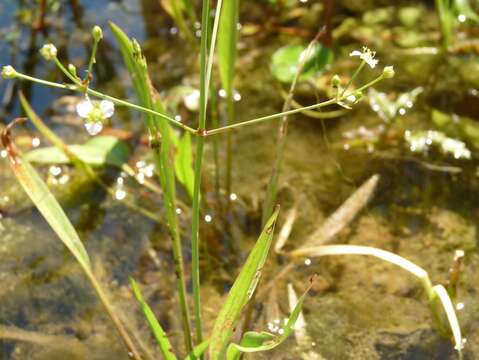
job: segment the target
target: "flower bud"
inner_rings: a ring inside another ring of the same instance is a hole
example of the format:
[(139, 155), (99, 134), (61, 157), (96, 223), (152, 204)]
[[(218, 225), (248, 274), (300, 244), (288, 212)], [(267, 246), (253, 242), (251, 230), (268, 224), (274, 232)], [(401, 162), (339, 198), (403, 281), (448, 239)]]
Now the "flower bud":
[(335, 74), (337, 75), (334, 75), (331, 81), (332, 85), (332, 86), (336, 88), (340, 86), (341, 79), (340, 79), (339, 75)]
[(99, 42), (103, 37), (102, 29), (99, 26), (95, 25), (92, 29), (92, 35), (94, 39), (95, 42)]
[(68, 66), (68, 70), (72, 75), (76, 77), (77, 75), (76, 67), (72, 64), (70, 63)]
[(57, 48), (52, 44), (45, 44), (40, 50), (41, 55), (48, 61), (51, 61), (56, 58), (57, 54)]
[(388, 66), (384, 67), (382, 76), (387, 79), (392, 78), (395, 76), (395, 72), (393, 66)]
[(8, 66), (3, 66), (2, 69), (1, 74), (4, 79), (11, 79), (16, 77), (17, 76), (17, 72), (16, 71), (11, 65), (6, 65)]

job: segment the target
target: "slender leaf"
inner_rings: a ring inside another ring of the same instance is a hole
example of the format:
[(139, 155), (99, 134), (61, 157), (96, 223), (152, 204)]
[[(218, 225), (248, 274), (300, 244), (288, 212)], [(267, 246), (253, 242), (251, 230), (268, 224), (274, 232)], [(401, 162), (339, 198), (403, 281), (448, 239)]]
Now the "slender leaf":
[(137, 284), (134, 279), (130, 278), (131, 287), (135, 296), (154, 335), (159, 345), (162, 354), (165, 360), (176, 360), (176, 357), (172, 351), (172, 347), (170, 342), (165, 332), (158, 321), (153, 312), (149, 306), (144, 300)]
[(201, 357), (208, 347), (209, 345), (209, 340), (206, 340), (202, 342), (194, 348), (192, 353), (191, 353), (184, 359), (187, 360), (194, 360), (197, 358)]
[(311, 287), (311, 284), (306, 291), (298, 300), (292, 311), (287, 323), (283, 329), (283, 333), (278, 336), (265, 332), (258, 333), (256, 332), (246, 332), (240, 344), (240, 345), (232, 343), (229, 345), (227, 355), (227, 360), (239, 360), (241, 353), (251, 353), (271, 350), (283, 343), (294, 331), (294, 327), (301, 313), (302, 307), (306, 296)]
[(249, 255), (239, 275), (235, 281), (229, 293), (225, 303), (219, 313), (214, 325), (210, 340), (209, 354), (211, 360), (216, 360), (223, 359), (228, 342), (233, 332), (242, 310), (253, 294), (260, 279), (262, 273), (262, 269), (266, 260), (271, 245), (275, 224), (277, 219), (279, 208), (277, 208), (268, 221), (265, 226), (255, 245)]
[(91, 273), (91, 265), (89, 257), (86, 250), (77, 233), (61, 207), (44, 182), (30, 164), (27, 159), (17, 152), (14, 148), (9, 135), (9, 128), (7, 128), (2, 135), (2, 140), (4, 145), (8, 152), (11, 167), (15, 175), (25, 191), (37, 208), (54, 231), (77, 260), (85, 271)]
[(195, 175), (192, 166), (193, 161), (192, 156), (191, 137), (190, 133), (186, 132), (181, 139), (178, 145), (177, 152), (175, 158), (175, 166), (176, 176), (178, 180), (186, 189), (190, 197), (193, 198), (194, 182), (194, 177)]
[(232, 91), (232, 83), (235, 71), (235, 63), (237, 51), (238, 31), (237, 25), (239, 18), (239, 0), (224, 0), (224, 1), (221, 11), (221, 16), (219, 25), (217, 51), (220, 77), (224, 88), (228, 93)]
[[(185, 279), (181, 240), (176, 209), (176, 190), (175, 185), (174, 162), (172, 158), (172, 146), (174, 142), (171, 136), (173, 132), (164, 118), (150, 114), (145, 114), (145, 121), (150, 141), (150, 145), (154, 150), (156, 165), (164, 195), (164, 203), (169, 230), (173, 241), (173, 255), (177, 273), (179, 279), (177, 285), (182, 318), (186, 349), (190, 352), (193, 350), (190, 327), (189, 311), (186, 298), (186, 283)], [(120, 28), (114, 24), (110, 23), (113, 32), (120, 46), (124, 61), (130, 73), (137, 95), (142, 106), (163, 113), (164, 108), (158, 95), (151, 84), (148, 74), (146, 60), (141, 51), (139, 44), (134, 40), (130, 40)]]

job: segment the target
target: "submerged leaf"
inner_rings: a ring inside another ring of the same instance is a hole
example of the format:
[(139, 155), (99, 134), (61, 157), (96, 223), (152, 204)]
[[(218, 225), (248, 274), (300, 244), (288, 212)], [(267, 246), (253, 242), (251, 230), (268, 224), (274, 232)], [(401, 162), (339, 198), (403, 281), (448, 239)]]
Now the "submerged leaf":
[(328, 242), (352, 221), (356, 216), (366, 205), (373, 194), (379, 180), (379, 175), (375, 174), (364, 183), (338, 208), (313, 234), (309, 236), (304, 246), (318, 245), (322, 245)]
[(209, 355), (211, 360), (217, 360), (222, 359), (225, 355), (227, 344), (233, 332), (242, 310), (255, 291), (256, 287), (261, 276), (262, 269), (267, 257), (271, 244), (275, 225), (279, 210), (278, 208), (269, 219), (251, 252), (248, 257), (233, 285), (229, 293), (225, 303), (219, 313), (214, 325), (210, 339)]
[[(288, 45), (279, 49), (273, 54), (270, 66), (271, 71), (274, 77), (280, 81), (286, 83), (292, 82), (296, 75), (301, 58), (306, 52), (307, 47), (300, 45)], [(306, 80), (324, 69), (327, 65), (331, 63), (333, 59), (333, 55), (331, 50), (317, 43), (311, 51), (308, 51), (309, 56), (305, 61), (304, 67), (301, 75), (298, 79), (302, 80)]]
[[(88, 141), (82, 145), (69, 145), (68, 150), (82, 161), (90, 165), (98, 167), (109, 165), (120, 167), (127, 161), (130, 154), (130, 150), (127, 144), (112, 136), (98, 136)], [(46, 147), (35, 149), (25, 154), (27, 161), (45, 164), (69, 164), (71, 160), (62, 150), (57, 147)]]

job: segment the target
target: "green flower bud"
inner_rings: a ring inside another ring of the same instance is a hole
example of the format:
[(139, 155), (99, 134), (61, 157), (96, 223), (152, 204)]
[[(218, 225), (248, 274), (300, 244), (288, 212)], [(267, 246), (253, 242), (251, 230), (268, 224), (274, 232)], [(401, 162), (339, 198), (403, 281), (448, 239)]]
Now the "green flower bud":
[(68, 70), (72, 75), (76, 77), (77, 75), (76, 67), (72, 64), (70, 63), (68, 66)]
[(99, 42), (103, 37), (102, 29), (99, 26), (95, 25), (92, 29), (92, 35), (94, 39), (95, 42)]
[(395, 72), (393, 66), (386, 66), (383, 70), (383, 78), (390, 79), (388, 78), (393, 78), (395, 76)]
[(336, 88), (340, 86), (341, 79), (340, 79), (339, 75), (335, 74), (337, 75), (334, 75), (331, 81), (332, 85), (332, 86)]
[(52, 44), (45, 44), (40, 50), (41, 55), (48, 61), (51, 61), (55, 59), (57, 55), (57, 48)]
[(2, 69), (1, 74), (4, 79), (11, 79), (16, 77), (17, 76), (17, 72), (16, 71), (11, 65), (6, 65), (8, 66), (3, 66)]

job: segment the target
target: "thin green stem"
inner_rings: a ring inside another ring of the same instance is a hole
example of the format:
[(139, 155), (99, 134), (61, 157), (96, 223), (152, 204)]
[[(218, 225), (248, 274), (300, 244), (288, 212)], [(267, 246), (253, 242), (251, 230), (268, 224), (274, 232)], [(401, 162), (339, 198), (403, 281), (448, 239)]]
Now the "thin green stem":
[[(192, 213), (191, 247), (192, 249), (192, 279), (194, 303), (195, 325), (196, 341), (198, 344), (203, 341), (201, 307), (200, 284), (199, 253), (199, 238), (201, 195), (201, 183), (202, 165), (204, 146), (204, 137), (198, 137), (196, 145), (196, 153), (194, 169), (195, 173), (194, 182)], [(201, 133), (205, 129), (209, 79), (208, 74), (207, 53), (209, 25), (209, 0), (203, 0), (202, 13), (201, 38), (200, 51), (200, 103), (198, 132)], [(214, 43), (210, 44), (213, 48)]]
[[(320, 108), (335, 104), (339, 101), (343, 100), (352, 94), (345, 94), (338, 99), (334, 98), (323, 102), (283, 112), (265, 116), (226, 126), (209, 130), (199, 131), (188, 126), (164, 114), (151, 109), (122, 100), (102, 93), (92, 89), (88, 88), (87, 93), (98, 98), (112, 101), (116, 104), (135, 109), (141, 112), (154, 115), (163, 118), (176, 126), (197, 136), (203, 137), (217, 134), (262, 122), (275, 119), (309, 110)], [(17, 72), (17, 77), (24, 80), (27, 80), (47, 86), (80, 92), (84, 91), (84, 86), (65, 84), (60, 84), (36, 78)], [(384, 79), (382, 74), (377, 78), (355, 90), (355, 92), (362, 91), (374, 85)]]
[(67, 70), (59, 60), (56, 56), (54, 59), (54, 61), (56, 65), (72, 82), (77, 85), (81, 85), (81, 84), (78, 78), (77, 78)]
[[(230, 196), (232, 189), (232, 169), (233, 165), (232, 144), (233, 140), (232, 136), (232, 132), (228, 132), (226, 136), (226, 182), (225, 186), (227, 199), (226, 197), (227, 206), (225, 207), (229, 210), (231, 203)], [(235, 113), (234, 108), (234, 103), (233, 92), (231, 88), (229, 88), (227, 96), (227, 120), (229, 124), (234, 124), (234, 117)]]
[(88, 70), (87, 68), (88, 73), (87, 75), (88, 77), (92, 76), (92, 74), (93, 64), (96, 63), (96, 54), (98, 46), (98, 41), (94, 41), (92, 50), (89, 61), (88, 66)]
[[(306, 110), (310, 110), (324, 107), (335, 104), (340, 101), (345, 99), (352, 94), (349, 93), (339, 97), (339, 99), (334, 98), (323, 102), (311, 105), (274, 114), (261, 117), (230, 125), (206, 131), (206, 134), (203, 134), (203, 136), (207, 136), (214, 135), (235, 129), (240, 128), (267, 121), (302, 112)], [(377, 83), (383, 79), (382, 73), (380, 76), (368, 83), (355, 90), (354, 92), (362, 91)]]
[(364, 67), (366, 63), (365, 63), (364, 59), (360, 64), (356, 70), (353, 74), (351, 78), (341, 93), (341, 95), (342, 97), (349, 88), (355, 79)]
[[(120, 99), (105, 94), (87, 87), (87, 93), (98, 98), (111, 101), (116, 104), (134, 109), (144, 113), (154, 115), (166, 120), (173, 124), (173, 125), (191, 133), (196, 136), (198, 131), (176, 120), (175, 119), (157, 111)], [(85, 91), (85, 86), (76, 82), (77, 78), (74, 84), (61, 84), (40, 79), (16, 72), (19, 79), (31, 81), (42, 85), (84, 93)]]

